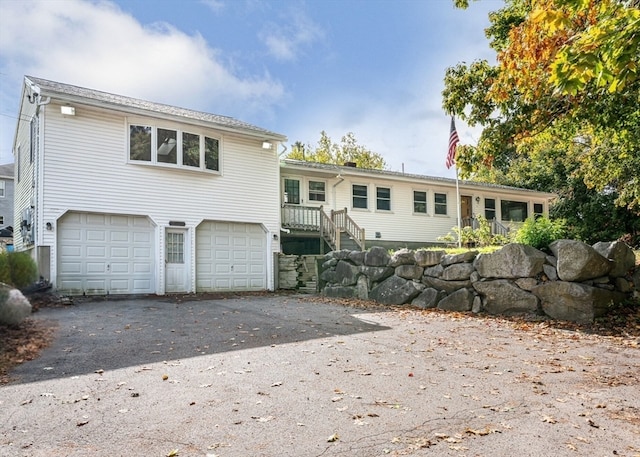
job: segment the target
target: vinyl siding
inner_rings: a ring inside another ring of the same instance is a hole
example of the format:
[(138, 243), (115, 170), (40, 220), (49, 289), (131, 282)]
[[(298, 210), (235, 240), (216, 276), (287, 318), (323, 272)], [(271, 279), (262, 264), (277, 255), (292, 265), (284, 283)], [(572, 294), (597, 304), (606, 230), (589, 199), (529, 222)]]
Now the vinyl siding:
[[(22, 217), (22, 212), (25, 208), (29, 208), (35, 199), (35, 188), (37, 152), (32, 163), (30, 159), (30, 120), (35, 115), (36, 109), (35, 105), (30, 103), (23, 94), (20, 113), (14, 141), (14, 197), (13, 220), (11, 224), (14, 228), (14, 246), (16, 250), (21, 250), (31, 249), (32, 246), (24, 245), (20, 228)], [(35, 228), (38, 214), (35, 210), (32, 215)]]
[[(268, 237), (280, 233), (278, 161), (276, 150), (261, 149), (261, 141), (185, 125), (152, 119), (142, 120), (146, 125), (200, 132), (220, 139), (220, 174), (154, 165), (131, 163), (127, 161), (128, 118), (123, 114), (76, 104), (76, 116), (64, 116), (60, 114), (60, 105), (53, 102), (46, 106), (45, 139), (43, 162), (43, 190), (40, 201), (43, 211), (43, 224), (57, 221), (67, 210), (148, 216), (157, 227), (158, 250), (155, 257), (163, 259), (164, 228), (172, 221), (184, 222), (186, 228), (191, 229), (191, 258), (195, 258), (195, 229), (201, 221), (212, 220), (256, 223), (264, 225)], [(51, 267), (55, 270), (55, 230), (45, 232), (43, 243), (52, 246)], [(277, 252), (280, 246), (273, 242), (269, 252)], [(164, 282), (163, 271), (159, 271), (160, 291)], [(195, 264), (192, 263), (191, 277), (195, 281)], [(142, 122), (137, 116), (133, 123)]]
[[(350, 176), (346, 174), (344, 169), (329, 175), (319, 176), (317, 170), (310, 170), (307, 175), (304, 171), (287, 169), (282, 167), (282, 178), (300, 179), (301, 185), (301, 193), (304, 197), (303, 206), (318, 206), (322, 204), (326, 212), (347, 208), (348, 214), (361, 227), (365, 229), (366, 238), (369, 246), (375, 245), (375, 233), (380, 232), (380, 240), (384, 241), (422, 243), (428, 244), (437, 243), (439, 237), (453, 231), (458, 219), (456, 201), (457, 197), (455, 184), (451, 185), (435, 180), (394, 177), (388, 180), (379, 175)], [(471, 186), (460, 186), (460, 196), (471, 196), (473, 215), (484, 215), (484, 198), (492, 198), (496, 200), (496, 218), (501, 223), (500, 200), (510, 200), (527, 202), (529, 210), (529, 215), (533, 215), (533, 203), (543, 203), (545, 214), (548, 214), (548, 197), (526, 190), (498, 188), (479, 185)], [(326, 201), (322, 203), (307, 201), (309, 180), (326, 181)], [(352, 208), (352, 185), (363, 185), (367, 187), (368, 209)], [(391, 188), (391, 211), (376, 209), (376, 187)], [(413, 213), (413, 191), (422, 191), (427, 193), (427, 214)], [(444, 193), (447, 197), (447, 215), (435, 214), (435, 193)], [(336, 178), (339, 173), (342, 179)]]

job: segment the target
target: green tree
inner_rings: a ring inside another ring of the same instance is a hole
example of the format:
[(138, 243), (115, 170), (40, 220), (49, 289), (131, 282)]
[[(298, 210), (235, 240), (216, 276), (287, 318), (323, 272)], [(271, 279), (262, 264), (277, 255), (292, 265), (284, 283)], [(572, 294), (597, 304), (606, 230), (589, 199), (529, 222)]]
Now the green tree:
[[(615, 195), (615, 204), (640, 215), (640, 141), (640, 82), (638, 64), (640, 53), (640, 12), (637, 1), (607, 0), (507, 0), (505, 8), (490, 14), (491, 25), (486, 31), (497, 54), (497, 65), (492, 65), (485, 61), (457, 65), (446, 70), (443, 105), (446, 112), (458, 116), (470, 125), (480, 125), (484, 128), (478, 144), (461, 148), (457, 160), (462, 177), (473, 177), (488, 167), (494, 167), (503, 172), (519, 157), (530, 140), (543, 133), (552, 136), (560, 149), (572, 157), (578, 167), (573, 173), (590, 189)], [(454, 0), (464, 8), (468, 1)]]
[(350, 132), (343, 136), (340, 144), (334, 143), (325, 131), (321, 131), (318, 146), (314, 149), (309, 145), (305, 145), (298, 141), (293, 145), (292, 150), (287, 156), (287, 158), (321, 163), (328, 163), (342, 165), (347, 162), (352, 162), (356, 163), (358, 167), (370, 169), (384, 169), (388, 166), (380, 154), (373, 152), (364, 146), (358, 143), (354, 134)]

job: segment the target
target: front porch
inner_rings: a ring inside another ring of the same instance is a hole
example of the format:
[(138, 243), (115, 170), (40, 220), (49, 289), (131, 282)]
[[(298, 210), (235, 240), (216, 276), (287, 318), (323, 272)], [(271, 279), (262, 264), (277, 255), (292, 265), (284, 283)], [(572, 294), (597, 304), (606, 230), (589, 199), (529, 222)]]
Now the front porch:
[(365, 250), (365, 230), (359, 226), (347, 213), (347, 209), (337, 210), (331, 210), (328, 214), (323, 207), (314, 207), (286, 204), (282, 208), (282, 227), (289, 231), (289, 235), (319, 242), (319, 252), (322, 253), (334, 250), (348, 249), (353, 250)]

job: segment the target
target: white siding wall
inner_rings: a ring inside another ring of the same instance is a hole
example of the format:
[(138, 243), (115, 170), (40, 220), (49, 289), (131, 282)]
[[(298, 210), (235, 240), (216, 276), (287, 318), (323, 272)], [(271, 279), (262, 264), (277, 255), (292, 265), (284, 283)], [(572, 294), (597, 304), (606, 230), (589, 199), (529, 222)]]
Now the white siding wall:
[[(67, 210), (125, 214), (148, 215), (158, 227), (157, 239), (161, 242), (157, 258), (162, 259), (164, 229), (170, 221), (183, 221), (191, 231), (191, 259), (195, 258), (195, 228), (202, 220), (215, 220), (260, 223), (264, 225), (270, 237), (279, 233), (278, 160), (276, 150), (263, 150), (259, 139), (252, 140), (208, 130), (212, 136), (221, 137), (220, 169), (222, 175), (182, 169), (127, 163), (128, 126), (126, 116), (76, 104), (76, 116), (62, 116), (59, 105), (52, 103), (46, 107), (43, 193), (41, 203), (44, 209), (43, 222), (54, 223)], [(43, 244), (55, 246), (55, 230), (45, 233)], [(185, 126), (164, 121), (149, 121), (154, 125), (177, 129)], [(51, 250), (51, 269), (55, 270), (56, 251)], [(160, 271), (158, 291), (163, 291), (164, 278)], [(195, 265), (192, 264), (191, 278), (195, 281)], [(270, 250), (278, 250), (278, 244), (274, 242)]]
[[(30, 155), (30, 120), (35, 115), (36, 107), (28, 101), (26, 97), (22, 98), (21, 109), (17, 127), (16, 136), (14, 144), (14, 174), (15, 178), (14, 183), (14, 217), (10, 224), (14, 227), (14, 245), (16, 250), (22, 250), (31, 249), (34, 245), (28, 246), (23, 243), (20, 227), (23, 209), (30, 207), (34, 197), (35, 189), (33, 185), (36, 178), (36, 166), (37, 154), (32, 163)], [(36, 212), (34, 211), (32, 216), (35, 227), (37, 225)]]
[[(436, 243), (441, 236), (453, 231), (458, 219), (456, 202), (457, 198), (455, 183), (450, 184), (442, 182), (399, 177), (387, 179), (383, 176), (344, 176), (342, 181), (334, 176), (328, 177), (306, 176), (303, 172), (284, 169), (282, 171), (283, 178), (299, 179), (301, 183), (301, 195), (304, 199), (302, 206), (318, 206), (323, 203), (325, 211), (347, 209), (348, 213), (365, 231), (367, 240), (375, 240), (375, 233), (379, 232), (383, 241)], [(460, 185), (460, 195), (472, 197), (472, 215), (484, 215), (484, 198), (495, 198), (497, 220), (501, 222), (500, 200), (509, 200), (527, 202), (529, 216), (533, 215), (533, 203), (540, 203), (544, 204), (544, 211), (548, 216), (548, 203), (545, 197), (523, 190)], [(308, 184), (309, 180), (326, 181), (326, 201), (322, 203), (308, 201)], [(352, 188), (353, 184), (367, 186), (368, 194), (368, 209), (352, 208)], [(376, 187), (391, 188), (391, 211), (376, 210)], [(422, 191), (427, 193), (427, 214), (413, 213), (414, 191)], [(447, 215), (435, 215), (435, 193), (442, 193), (447, 195)], [(310, 174), (316, 173), (312, 170)]]

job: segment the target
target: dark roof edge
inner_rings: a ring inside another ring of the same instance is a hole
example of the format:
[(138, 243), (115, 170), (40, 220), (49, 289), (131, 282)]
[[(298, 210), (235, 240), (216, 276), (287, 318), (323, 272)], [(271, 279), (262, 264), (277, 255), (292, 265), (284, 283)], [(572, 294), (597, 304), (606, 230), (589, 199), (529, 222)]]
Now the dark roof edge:
[(287, 141), (286, 135), (279, 134), (228, 116), (219, 115), (135, 98), (53, 81), (26, 75), (25, 82), (30, 83), (38, 87), (45, 93), (41, 95), (55, 96), (84, 100), (91, 100), (100, 106), (106, 106), (117, 107), (121, 110), (140, 110), (152, 113), (168, 115), (175, 118), (185, 118), (196, 121), (205, 122), (218, 128), (233, 132), (240, 132), (278, 141)]
[[(455, 185), (456, 180), (452, 178), (439, 177), (392, 171), (388, 170), (370, 169), (312, 162), (308, 162), (299, 160), (285, 158), (280, 160), (282, 163), (296, 167), (319, 170), (328, 172), (333, 171), (350, 174), (365, 174), (401, 178), (405, 178), (417, 180), (425, 180), (437, 182), (441, 182), (445, 184)], [(534, 193), (548, 197), (557, 197), (557, 194), (550, 192), (546, 192), (510, 186), (488, 183), (466, 180), (459, 180), (459, 185), (469, 187), (478, 187), (523, 192)]]

